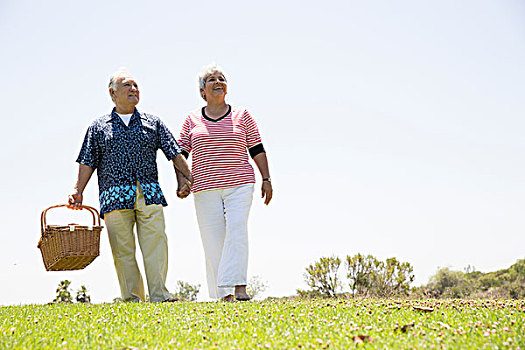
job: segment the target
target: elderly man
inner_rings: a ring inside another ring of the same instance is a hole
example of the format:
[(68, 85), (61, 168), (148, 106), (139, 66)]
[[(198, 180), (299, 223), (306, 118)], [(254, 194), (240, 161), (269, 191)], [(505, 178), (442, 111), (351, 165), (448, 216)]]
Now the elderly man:
[(135, 257), (135, 237), (133, 231), (135, 224), (139, 244), (142, 252), (150, 300), (154, 302), (173, 301), (165, 285), (168, 262), (168, 253), (163, 208), (167, 204), (159, 185), (156, 158), (156, 152), (160, 148), (168, 159), (172, 161), (175, 168), (184, 175), (185, 186), (191, 187), (193, 179), (179, 146), (170, 132), (160, 119), (152, 115), (140, 112), (135, 107), (139, 101), (139, 89), (135, 80), (124, 68), (111, 75), (109, 86), (109, 92), (115, 105), (111, 113), (107, 114), (96, 120), (89, 126), (78, 158), (79, 170), (77, 181), (73, 192), (69, 197), (69, 206), (74, 209), (82, 206), (83, 192), (94, 170), (98, 169), (100, 211), (106, 225), (123, 300), (128, 301), (145, 301), (143, 281)]

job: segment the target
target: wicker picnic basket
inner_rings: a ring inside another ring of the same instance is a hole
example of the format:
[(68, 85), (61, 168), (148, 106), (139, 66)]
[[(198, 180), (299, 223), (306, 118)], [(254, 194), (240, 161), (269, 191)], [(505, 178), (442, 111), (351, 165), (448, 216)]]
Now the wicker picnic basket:
[(42, 212), (41, 217), (41, 232), (42, 234), (37, 246), (41, 251), (44, 264), (47, 271), (58, 271), (83, 269), (88, 265), (99, 255), (100, 233), (103, 227), (100, 224), (100, 216), (97, 210), (88, 206), (82, 206), (82, 209), (88, 210), (92, 214), (93, 225), (89, 226), (84, 226), (75, 224), (63, 225), (46, 225), (46, 214), (49, 209), (61, 207), (68, 207), (67, 203), (49, 207)]

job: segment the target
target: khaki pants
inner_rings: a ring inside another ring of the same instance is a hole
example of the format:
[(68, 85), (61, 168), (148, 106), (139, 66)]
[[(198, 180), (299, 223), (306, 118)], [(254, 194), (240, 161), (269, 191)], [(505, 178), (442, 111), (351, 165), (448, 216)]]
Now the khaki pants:
[(134, 210), (125, 209), (112, 211), (104, 215), (104, 220), (106, 224), (116, 270), (120, 286), (122, 299), (126, 301), (145, 301), (145, 295), (143, 281), (135, 256), (135, 239), (133, 228), (136, 223), (138, 241), (142, 252), (150, 300), (154, 302), (164, 301), (170, 297), (169, 292), (165, 286), (168, 262), (168, 252), (163, 209), (161, 205), (146, 205), (140, 184), (137, 181), (137, 190)]

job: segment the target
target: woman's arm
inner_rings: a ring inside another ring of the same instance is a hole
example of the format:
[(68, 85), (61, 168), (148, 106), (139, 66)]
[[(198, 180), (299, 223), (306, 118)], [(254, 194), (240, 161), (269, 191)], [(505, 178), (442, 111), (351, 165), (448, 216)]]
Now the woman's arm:
[(194, 181), (191, 172), (183, 155), (179, 154), (173, 159), (173, 163), (177, 179), (178, 184), (177, 193), (178, 198), (184, 198), (188, 196)]
[(259, 170), (263, 179), (262, 183), (261, 192), (261, 198), (265, 198), (264, 204), (268, 205), (272, 199), (273, 191), (270, 176), (269, 168), (267, 158), (265, 152), (261, 152), (253, 157), (253, 159)]

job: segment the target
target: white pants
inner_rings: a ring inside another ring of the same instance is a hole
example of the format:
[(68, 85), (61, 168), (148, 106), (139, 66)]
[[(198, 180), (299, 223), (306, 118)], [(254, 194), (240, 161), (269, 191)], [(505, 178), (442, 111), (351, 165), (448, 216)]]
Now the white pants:
[(162, 205), (146, 205), (140, 184), (137, 181), (137, 190), (134, 210), (125, 209), (112, 211), (104, 215), (104, 220), (107, 226), (108, 234), (121, 291), (121, 298), (126, 301), (145, 301), (145, 294), (142, 277), (135, 256), (135, 237), (133, 229), (136, 224), (138, 241), (142, 252), (150, 300), (154, 303), (168, 299), (170, 295), (165, 285), (168, 265), (168, 253), (167, 238), (165, 232), (165, 224)]
[(248, 234), (247, 229), (249, 212), (252, 203), (254, 184), (248, 184), (231, 188), (198, 192), (194, 194), (195, 207), (205, 255), (208, 290), (210, 298), (221, 298), (230, 294), (234, 294), (234, 286), (247, 284), (248, 240)]

